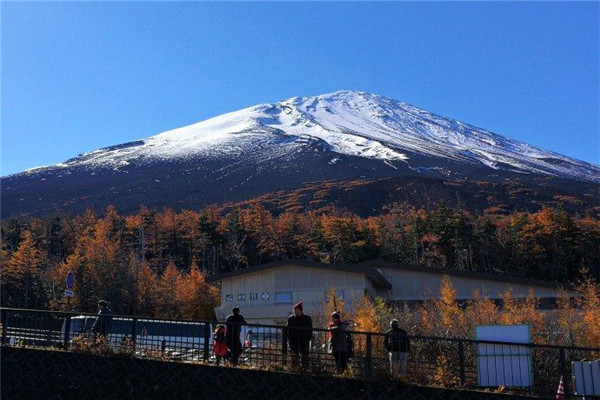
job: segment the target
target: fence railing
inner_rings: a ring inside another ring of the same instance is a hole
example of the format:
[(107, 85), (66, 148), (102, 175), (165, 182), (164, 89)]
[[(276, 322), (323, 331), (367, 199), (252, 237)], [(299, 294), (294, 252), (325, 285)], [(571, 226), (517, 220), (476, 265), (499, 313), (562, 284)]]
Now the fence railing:
[[(504, 390), (543, 397), (555, 397), (562, 376), (566, 395), (574, 398), (581, 397), (584, 393), (574, 393), (572, 385), (572, 363), (584, 360), (590, 361), (600, 359), (600, 348), (588, 348), (486, 341), (464, 339), (418, 336), (410, 336), (410, 349), (405, 380), (410, 383), (461, 388)], [(213, 331), (218, 321), (189, 321), (113, 315), (106, 335), (94, 333), (91, 328), (98, 315), (93, 314), (21, 309), (0, 308), (2, 345), (56, 347), (73, 351), (95, 351), (107, 353), (120, 353), (141, 358), (157, 358), (176, 361), (216, 364), (222, 361), (212, 353)], [(237, 363), (253, 368), (275, 370), (294, 370), (304, 368), (304, 372), (316, 374), (330, 374), (339, 373), (334, 357), (329, 353), (327, 344), (331, 333), (326, 329), (313, 328), (307, 366), (300, 363), (291, 350), (288, 339), (289, 331), (285, 326), (247, 324), (233, 329), (239, 329), (242, 352)], [(389, 358), (384, 346), (385, 333), (352, 331), (353, 357), (348, 360), (347, 376), (390, 378)]]

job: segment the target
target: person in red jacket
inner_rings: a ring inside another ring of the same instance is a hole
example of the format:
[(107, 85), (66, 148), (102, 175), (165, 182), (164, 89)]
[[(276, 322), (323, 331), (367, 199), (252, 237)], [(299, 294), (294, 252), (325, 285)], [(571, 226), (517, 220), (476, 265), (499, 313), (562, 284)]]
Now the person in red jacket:
[(213, 334), (213, 352), (216, 358), (216, 364), (219, 365), (221, 360), (227, 353), (228, 349), (226, 341), (226, 329), (224, 324), (217, 325)]

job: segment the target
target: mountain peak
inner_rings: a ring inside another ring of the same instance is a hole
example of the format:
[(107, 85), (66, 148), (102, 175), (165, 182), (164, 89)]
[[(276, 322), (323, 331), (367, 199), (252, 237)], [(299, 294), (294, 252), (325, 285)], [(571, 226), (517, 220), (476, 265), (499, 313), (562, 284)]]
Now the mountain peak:
[(354, 90), (340, 90), (330, 93), (306, 97), (294, 97), (274, 103), (262, 104), (225, 114), (188, 126), (169, 131), (144, 139), (83, 154), (66, 162), (61, 166), (78, 165), (119, 167), (134, 162), (151, 162), (155, 160), (186, 159), (248, 153), (261, 154), (268, 159), (272, 153), (282, 156), (283, 148), (289, 152), (317, 143), (342, 157), (349, 156), (382, 161), (390, 168), (406, 168), (418, 172), (438, 164), (431, 159), (443, 160), (444, 164), (468, 165), (515, 172), (543, 174), (587, 181), (600, 182), (600, 167), (532, 146), (459, 121), (444, 117), (405, 103), (375, 94)]
[[(403, 193), (417, 207), (426, 207), (438, 191), (459, 197), (457, 190), (467, 184), (477, 188), (480, 181), (486, 187), (500, 185), (493, 194), (478, 192), (475, 202), (485, 199), (482, 209), (513, 203), (513, 192), (531, 206), (572, 199), (586, 206), (597, 199), (596, 187), (600, 179), (600, 167), (551, 152), (379, 95), (352, 90), (342, 90), (331, 93), (308, 97), (295, 97), (270, 104), (260, 104), (146, 138), (85, 153), (58, 165), (40, 168), (3, 178), (2, 215), (27, 214), (42, 215), (57, 209), (81, 211), (90, 205), (101, 209), (110, 204), (118, 205), (120, 210), (136, 211), (140, 204), (160, 208), (166, 206), (179, 209), (233, 201), (240, 201), (271, 192), (298, 190), (302, 193), (315, 182), (349, 182), (342, 194), (358, 182), (373, 181), (373, 188), (394, 180), (408, 184)], [(378, 195), (364, 192), (367, 212), (378, 212), (402, 200), (399, 190), (390, 186)], [(532, 185), (522, 191), (506, 192), (509, 185)], [(309, 204), (321, 204), (321, 190)], [(555, 185), (556, 190), (547, 190), (547, 185)]]

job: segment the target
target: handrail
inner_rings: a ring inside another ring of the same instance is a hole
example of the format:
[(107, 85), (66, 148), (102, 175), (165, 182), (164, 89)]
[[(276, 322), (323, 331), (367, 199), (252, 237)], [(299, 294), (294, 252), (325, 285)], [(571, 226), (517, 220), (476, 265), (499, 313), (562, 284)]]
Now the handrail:
[[(294, 368), (299, 368), (299, 351), (292, 342), (288, 343), (290, 331), (307, 328), (207, 320), (184, 320), (125, 315), (112, 315), (113, 321), (121, 321), (107, 333), (91, 332), (86, 322), (82, 330), (81, 323), (70, 325), (80, 316), (92, 319), (99, 315), (92, 313), (0, 307), (2, 344), (54, 346), (58, 343), (58, 347), (87, 346), (98, 344), (97, 337), (104, 337), (113, 351), (126, 352), (137, 357), (171, 357), (175, 360), (199, 361), (219, 364), (219, 360), (211, 350), (213, 344), (212, 329), (216, 323), (239, 326), (245, 326), (245, 335), (252, 331), (253, 335), (242, 338), (247, 352), (243, 361), (259, 368), (266, 368), (278, 365)], [(549, 394), (560, 376), (570, 376), (571, 362), (587, 358), (595, 358), (600, 352), (599, 348), (483, 340), (420, 335), (408, 335), (413, 345), (409, 361), (414, 367), (412, 378), (419, 382), (427, 383), (434, 368), (441, 367), (457, 379), (449, 385), (461, 387), (479, 386), (473, 382), (474, 374), (478, 370), (482, 350), (486, 358), (489, 353), (493, 357), (503, 356), (507, 346), (517, 346), (528, 350), (515, 355), (530, 357), (524, 371), (529, 373), (536, 372), (535, 380), (527, 380), (529, 390), (539, 394)], [(392, 372), (381, 340), (387, 333), (348, 330), (354, 340), (348, 351), (354, 355), (353, 361), (357, 376), (372, 377), (388, 369)], [(333, 367), (345, 369), (332, 354), (333, 336), (326, 334), (331, 331), (327, 328), (317, 327), (312, 329), (309, 352), (316, 374), (333, 371)], [(169, 325), (166, 330), (153, 330), (152, 321)], [(498, 367), (492, 357), (492, 371), (487, 368), (488, 378), (493, 375), (496, 368), (505, 368), (504, 364)], [(565, 394), (571, 393), (570, 383), (564, 381)], [(483, 380), (480, 385), (486, 387), (497, 380)], [(509, 374), (515, 360), (509, 354)], [(480, 349), (481, 344), (494, 345), (494, 348)], [(236, 347), (235, 342), (227, 345), (232, 353)], [(237, 364), (238, 359), (231, 356), (228, 362)], [(145, 332), (145, 320), (152, 333)]]
[[(460, 343), (508, 345), (515, 346), (515, 345), (534, 348), (541, 348), (560, 349), (574, 351), (583, 351), (600, 352), (600, 348), (581, 347), (573, 346), (556, 345), (529, 343), (521, 343), (471, 339), (433, 336), (413, 335), (408, 335), (409, 339), (440, 341), (448, 341)], [(147, 319), (155, 321), (207, 324), (225, 323), (225, 321), (205, 320), (193, 320), (175, 319), (159, 318), (147, 316), (138, 316), (114, 314), (110, 317), (117, 318), (122, 318), (142, 320)], [(0, 311), (29, 312), (53, 314), (76, 316), (86, 316), (95, 317), (98, 315), (93, 313), (52, 310), (27, 309), (19, 308), (0, 307)], [(259, 327), (281, 329), (281, 330), (288, 328), (283, 325), (277, 325), (246, 323), (227, 322), (228, 325), (254, 326)], [(360, 331), (356, 330), (348, 330), (349, 333), (363, 335), (385, 336), (385, 332)], [(328, 328), (313, 328), (312, 330), (318, 332), (328, 332)], [(294, 327), (295, 330), (304, 330), (308, 328)]]

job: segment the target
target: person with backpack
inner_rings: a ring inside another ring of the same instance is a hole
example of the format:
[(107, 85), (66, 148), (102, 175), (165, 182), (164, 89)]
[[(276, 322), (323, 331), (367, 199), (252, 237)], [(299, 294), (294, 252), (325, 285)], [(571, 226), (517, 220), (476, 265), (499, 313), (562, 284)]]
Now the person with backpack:
[(410, 343), (407, 332), (399, 327), (399, 324), (397, 320), (391, 320), (390, 325), (391, 329), (386, 332), (384, 343), (386, 349), (388, 353), (390, 366), (390, 374), (397, 377), (400, 376), (404, 377), (406, 374), (408, 354), (410, 350)]
[(228, 349), (226, 341), (226, 329), (224, 324), (218, 324), (215, 328), (213, 335), (213, 352), (216, 358), (216, 365), (220, 365), (221, 360), (227, 353)]
[(346, 370), (348, 362), (348, 327), (346, 323), (342, 321), (339, 312), (335, 311), (331, 316), (331, 322), (329, 325), (329, 331), (328, 352), (334, 356), (335, 361), (338, 373), (342, 373)]
[(101, 299), (98, 303), (99, 311), (95, 321), (92, 327), (92, 331), (96, 334), (98, 338), (107, 337), (109, 333), (112, 323), (112, 311), (109, 306), (107, 301)]

